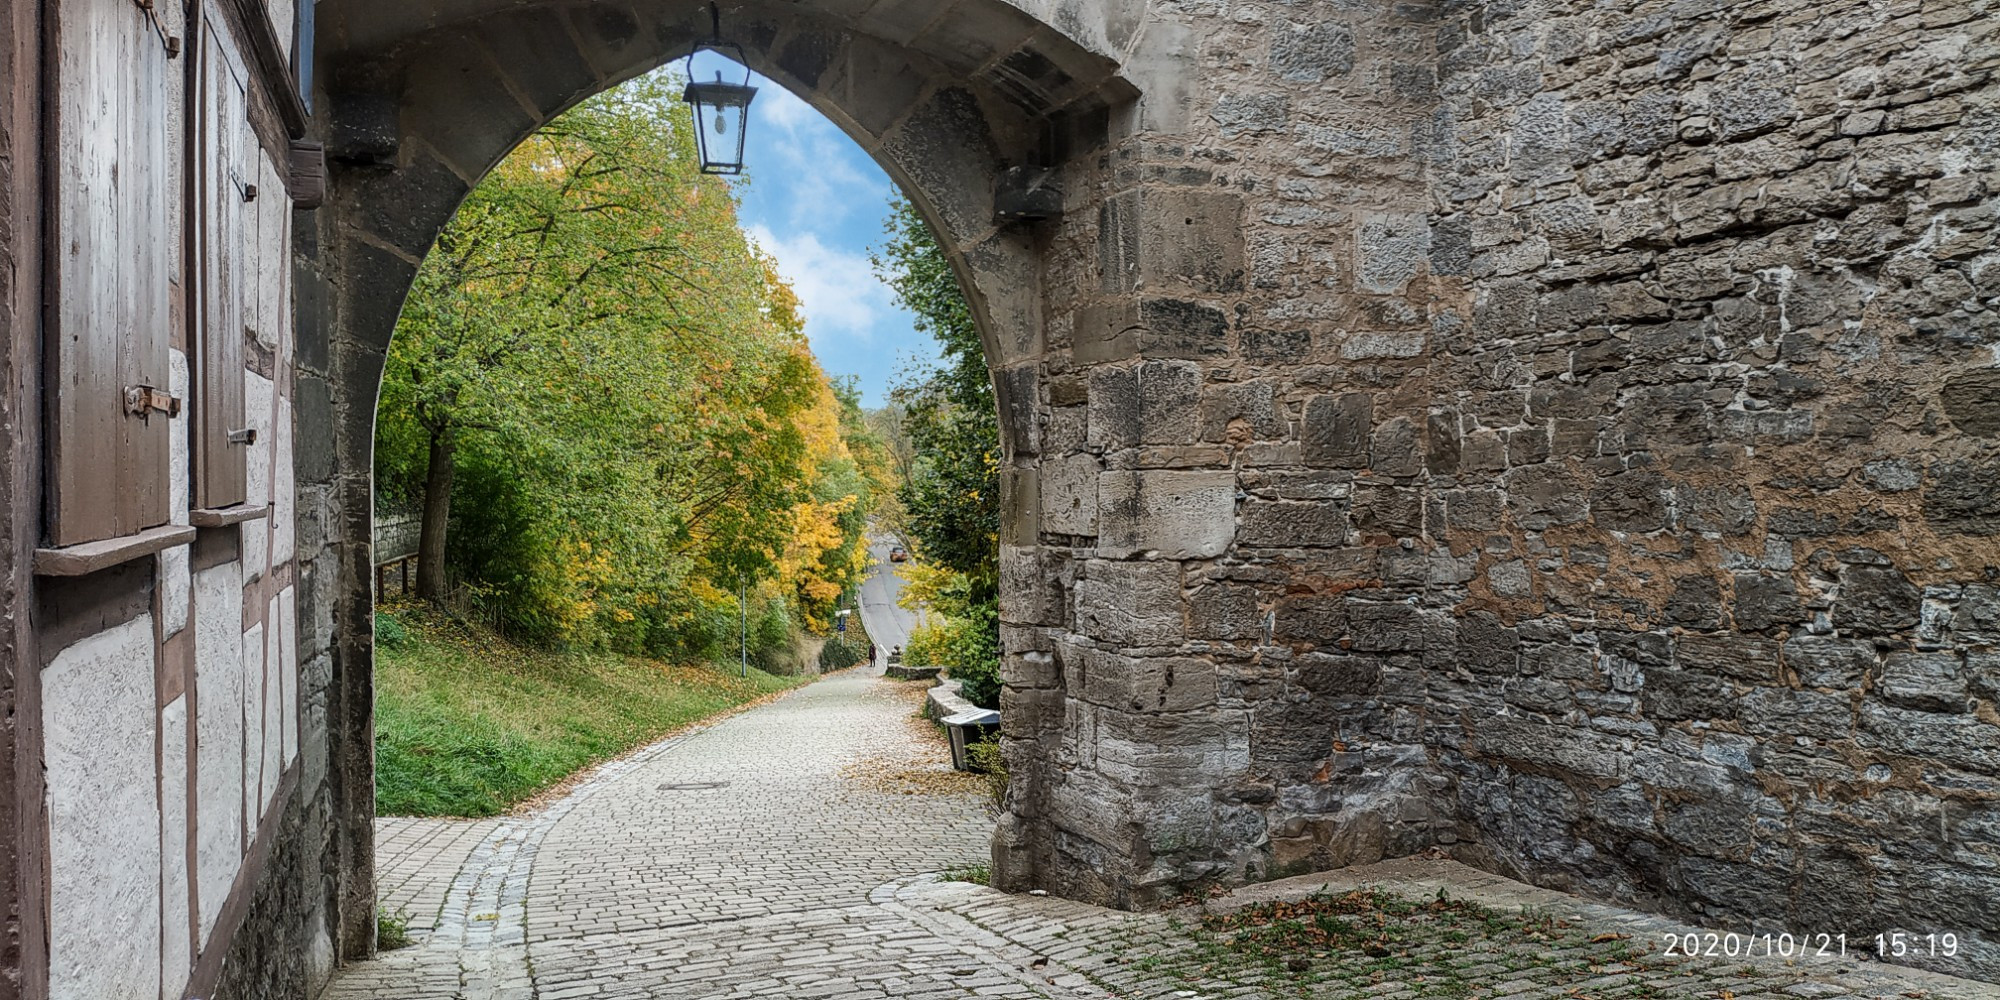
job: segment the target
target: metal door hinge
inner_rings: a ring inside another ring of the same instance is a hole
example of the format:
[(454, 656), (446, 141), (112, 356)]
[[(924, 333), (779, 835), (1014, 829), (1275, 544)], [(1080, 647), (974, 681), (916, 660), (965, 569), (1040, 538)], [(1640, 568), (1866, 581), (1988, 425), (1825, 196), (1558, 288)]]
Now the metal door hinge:
[(124, 401), (127, 414), (148, 421), (153, 412), (163, 412), (170, 418), (178, 417), (181, 410), (181, 400), (162, 390), (149, 386), (130, 386), (125, 390)]
[(254, 427), (229, 431), (227, 435), (227, 443), (232, 444), (254, 445), (257, 440), (257, 432)]
[(169, 59), (176, 58), (180, 53), (182, 43), (180, 38), (171, 34), (167, 29), (153, 0), (135, 0), (135, 4), (145, 13), (159, 37)]

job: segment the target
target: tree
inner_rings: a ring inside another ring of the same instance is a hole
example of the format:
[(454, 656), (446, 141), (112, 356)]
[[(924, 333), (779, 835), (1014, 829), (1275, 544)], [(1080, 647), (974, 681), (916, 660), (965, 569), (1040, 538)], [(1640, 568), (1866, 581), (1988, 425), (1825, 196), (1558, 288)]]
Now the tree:
[(500, 164), (471, 194), (422, 266), (391, 345), (383, 406), (411, 418), (424, 440), (418, 591), (429, 599), (441, 597), (452, 487), (463, 433), (486, 430), (529, 439), (550, 428), (529, 418), (547, 409), (524, 405), (526, 395), (570, 395), (569, 403), (601, 404), (617, 394), (599, 392), (607, 381), (665, 374), (620, 346), (634, 336), (697, 352), (711, 347), (719, 316), (759, 305), (718, 261), (746, 257), (726, 185), (699, 173), (686, 106), (672, 99), (672, 78), (658, 74), (630, 88), (608, 92), (551, 122)]
[(913, 535), (924, 555), (967, 575), (977, 595), (997, 589), (1000, 454), (995, 397), (977, 328), (956, 276), (929, 227), (906, 200), (898, 200), (889, 220), (887, 241), (874, 263), (903, 305), (916, 315), (916, 326), (941, 344), (941, 363), (910, 374), (891, 393), (914, 457), (899, 493)]
[(997, 704), (999, 689), (998, 553), (1000, 448), (994, 391), (977, 328), (954, 271), (931, 230), (907, 201), (898, 201), (888, 224), (888, 239), (875, 260), (876, 269), (906, 308), (916, 315), (918, 328), (931, 334), (942, 347), (940, 363), (908, 374), (892, 392), (891, 413), (877, 418), (878, 424), (907, 439), (910, 458), (898, 493), (904, 521), (923, 558), (946, 572), (917, 572), (918, 585), (906, 588), (906, 599), (928, 599), (937, 622), (911, 638), (912, 652), (938, 657), (969, 700), (989, 708)]
[(848, 442), (858, 420), (809, 353), (798, 299), (740, 228), (727, 182), (700, 174), (689, 139), (692, 126), (671, 74), (660, 73), (588, 101), (533, 136), (477, 187), (423, 265), (392, 345), (377, 422), (377, 467), (382, 499), (426, 510), (420, 575), (426, 597), (443, 599), (446, 564), (463, 586), (454, 594), (525, 638), (618, 643), (657, 652), (713, 653), (725, 633), (733, 653), (740, 580), (759, 634), (785, 636), (828, 606), (858, 573), (856, 551), (878, 488)]

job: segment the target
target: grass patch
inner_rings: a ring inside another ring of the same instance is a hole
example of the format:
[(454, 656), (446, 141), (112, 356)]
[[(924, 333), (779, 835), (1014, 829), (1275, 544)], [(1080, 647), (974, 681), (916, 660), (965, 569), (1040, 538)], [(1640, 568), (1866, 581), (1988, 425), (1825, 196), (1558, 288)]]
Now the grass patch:
[(378, 908), (377, 921), (377, 950), (387, 952), (407, 947), (414, 943), (409, 933), (409, 915), (400, 910), (392, 914)]
[(988, 864), (970, 864), (946, 869), (941, 873), (942, 880), (949, 882), (961, 882), (991, 886), (991, 870)]
[(406, 609), (378, 613), (376, 672), (376, 802), (378, 815), (493, 816), (555, 785), (582, 768), (620, 754), (673, 730), (811, 678), (771, 676), (752, 668), (747, 680), (714, 666), (679, 666), (603, 652), (556, 652), (519, 646), (485, 629), (433, 613)]

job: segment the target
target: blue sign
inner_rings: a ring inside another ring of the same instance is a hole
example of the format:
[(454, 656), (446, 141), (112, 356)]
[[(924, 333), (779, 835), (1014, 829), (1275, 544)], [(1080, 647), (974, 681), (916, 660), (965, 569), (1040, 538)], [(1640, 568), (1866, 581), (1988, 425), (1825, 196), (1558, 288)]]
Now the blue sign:
[(846, 622), (847, 620), (845, 616), (842, 616), (837, 619), (836, 628), (837, 632), (842, 632), (846, 631)]

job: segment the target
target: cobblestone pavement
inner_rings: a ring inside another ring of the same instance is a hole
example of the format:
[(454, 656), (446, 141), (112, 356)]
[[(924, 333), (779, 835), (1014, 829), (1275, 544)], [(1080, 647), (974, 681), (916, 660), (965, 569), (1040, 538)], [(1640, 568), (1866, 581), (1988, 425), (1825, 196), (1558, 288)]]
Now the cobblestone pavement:
[(419, 944), (348, 968), (327, 995), (332, 1000), (525, 1000), (677, 998), (692, 1000), (944, 1000), (948, 998), (1214, 998), (1304, 996), (1399, 1000), (1429, 997), (1796, 1000), (1848, 997), (1971, 1000), (2000, 998), (1999, 988), (1862, 962), (1671, 959), (1658, 954), (1658, 936), (1675, 924), (1507, 881), (1444, 861), (1408, 861), (1265, 886), (1208, 905), (1213, 910), (1272, 896), (1375, 885), (1408, 899), (1461, 898), (1561, 928), (1530, 937), (1439, 934), (1390, 956), (1345, 951), (1311, 958), (1301, 971), (1232, 958), (1194, 908), (1143, 916), (942, 880), (934, 873), (984, 861), (989, 826), (979, 780), (944, 770), (942, 742), (913, 716), (916, 689), (858, 671), (837, 675), (614, 764), (533, 816), (476, 822), (385, 820), (381, 841), (384, 900), (417, 909), (439, 901)]
[(376, 820), (377, 896), (383, 912), (407, 919), (410, 934), (421, 938), (436, 927), (455, 876), (465, 861), (504, 821), (497, 819), (463, 820), (439, 820), (423, 818), (387, 817)]

